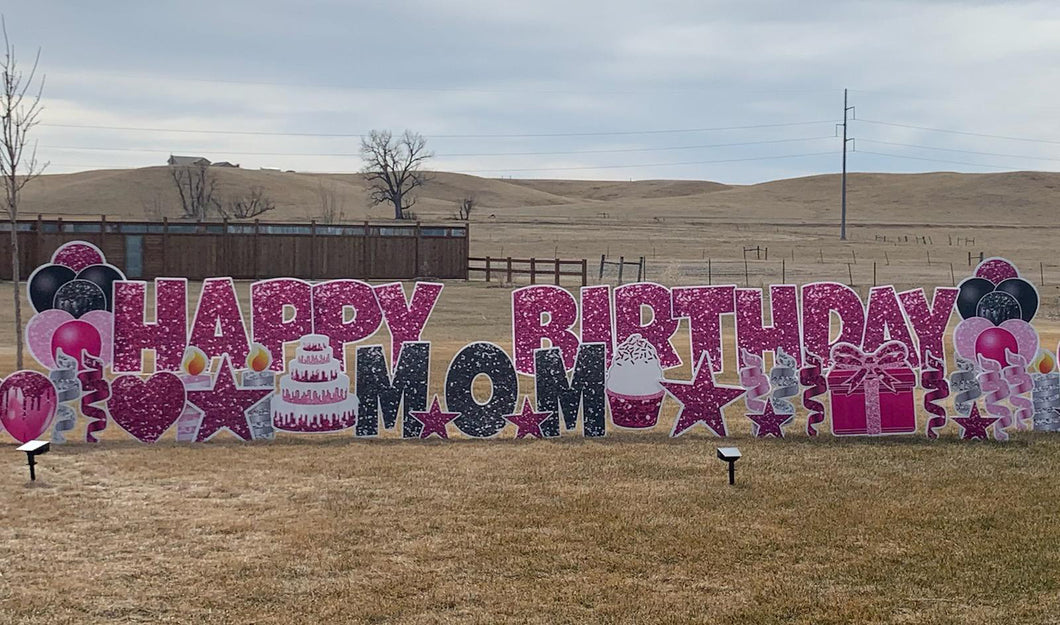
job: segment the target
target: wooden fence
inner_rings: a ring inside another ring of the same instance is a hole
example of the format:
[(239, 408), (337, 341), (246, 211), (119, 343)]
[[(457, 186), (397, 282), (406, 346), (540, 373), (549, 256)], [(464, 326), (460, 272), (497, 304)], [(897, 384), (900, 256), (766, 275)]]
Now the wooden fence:
[[(94, 244), (101, 249), (110, 263), (120, 267), (131, 280), (170, 276), (197, 279), (216, 276), (250, 279), (277, 277), (294, 277), (308, 279), (354, 278), (359, 279), (467, 278), (469, 241), (467, 225), (413, 223), (398, 221), (340, 225), (246, 222), (113, 222), (101, 217), (98, 221), (35, 220), (18, 222), (21, 278), (25, 279), (36, 266), (49, 262), (51, 255), (62, 243), (80, 239)], [(10, 223), (0, 223), (0, 259), (10, 258)], [(10, 263), (0, 260), (0, 279), (11, 280)]]
[[(572, 260), (529, 258), (531, 259), (497, 258), (488, 257), (468, 257), (468, 273), (484, 273), (487, 283), (495, 279), (512, 284), (514, 276), (528, 275), (530, 284), (537, 284), (539, 276), (560, 286), (562, 277), (580, 277), (581, 286), (588, 285), (587, 264), (586, 259)], [(573, 271), (563, 269), (565, 267), (575, 267)]]

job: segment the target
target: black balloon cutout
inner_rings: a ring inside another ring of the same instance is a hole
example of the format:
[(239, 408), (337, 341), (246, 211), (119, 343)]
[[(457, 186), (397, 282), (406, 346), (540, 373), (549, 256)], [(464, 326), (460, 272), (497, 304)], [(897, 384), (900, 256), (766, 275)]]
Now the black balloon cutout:
[(28, 284), (28, 293), (31, 304), (36, 312), (52, 309), (55, 296), (60, 287), (74, 279), (76, 273), (71, 269), (62, 265), (48, 264), (40, 267), (31, 274)]
[(106, 310), (106, 298), (101, 288), (88, 280), (75, 279), (59, 287), (54, 296), (53, 307), (70, 313), (73, 317), (78, 318), (91, 310)]

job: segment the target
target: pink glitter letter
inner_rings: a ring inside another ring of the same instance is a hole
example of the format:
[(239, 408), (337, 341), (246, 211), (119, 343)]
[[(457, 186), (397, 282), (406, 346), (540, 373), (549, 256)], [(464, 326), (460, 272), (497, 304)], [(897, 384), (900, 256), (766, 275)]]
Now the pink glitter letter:
[[(926, 361), (925, 353), (929, 351), (933, 354), (944, 358), (945, 350), (943, 343), (943, 337), (960, 290), (952, 287), (935, 287), (932, 304), (928, 305), (924, 290), (920, 288), (903, 292), (898, 295), (905, 313), (915, 332), (919, 343), (919, 355), (922, 361)], [(914, 353), (911, 349), (910, 354)]]
[(791, 285), (772, 285), (770, 289), (770, 300), (772, 325), (765, 327), (763, 319), (763, 293), (761, 289), (745, 288), (736, 289), (736, 329), (738, 350), (745, 350), (759, 356), (765, 351), (777, 352), (778, 347), (796, 359), (797, 364), (801, 364), (801, 346), (799, 330), (798, 303), (796, 287)]
[[(615, 289), (615, 320), (616, 342), (620, 343), (633, 334), (639, 334), (654, 346), (660, 358), (660, 363), (663, 368), (672, 368), (680, 365), (682, 361), (670, 342), (679, 325), (679, 320), (673, 317), (670, 291), (667, 287), (651, 282), (626, 284)], [(648, 306), (652, 312), (652, 318), (646, 325), (641, 322), (642, 306)]]
[(701, 354), (707, 351), (713, 371), (720, 372), (724, 370), (724, 357), (721, 339), (721, 315), (734, 313), (735, 309), (735, 286), (731, 285), (714, 286), (676, 287), (672, 289), (672, 303), (674, 317), (688, 317), (691, 337), (691, 362), (698, 362)]
[(182, 278), (160, 278), (155, 280), (155, 322), (148, 322), (145, 318), (146, 281), (119, 281), (114, 283), (114, 353), (113, 372), (142, 372), (142, 350), (150, 349), (155, 351), (155, 371), (179, 371), (187, 339), (187, 280)]
[[(341, 279), (315, 284), (312, 288), (313, 313), (315, 333), (329, 336), (335, 358), (340, 358), (345, 363), (344, 344), (357, 342), (374, 334), (382, 322), (382, 313), (371, 286), (359, 280)], [(347, 309), (353, 311), (354, 315), (352, 319), (346, 320)]]
[(233, 362), (241, 363), (245, 361), (250, 348), (234, 284), (233, 278), (207, 278), (204, 282), (192, 325), (189, 344), (199, 348), (210, 358), (228, 355)]
[[(802, 314), (803, 342), (806, 353), (815, 355), (821, 358), (825, 367), (831, 364), (831, 347), (839, 342), (860, 344), (864, 331), (864, 306), (859, 295), (851, 288), (843, 284), (831, 282), (806, 284), (802, 288)], [(841, 323), (840, 334), (836, 341), (830, 341), (831, 331), (831, 314), (834, 310), (837, 314)]]
[(613, 347), (613, 322), (610, 295), (610, 287), (606, 285), (582, 287), (580, 292), (581, 302), (581, 343), (603, 343), (605, 347), (605, 366), (610, 366)]
[(916, 346), (909, 331), (906, 319), (893, 286), (881, 286), (871, 288), (867, 307), (865, 327), (862, 343), (862, 348), (867, 351), (873, 351), (889, 340), (897, 340), (907, 347), (907, 361), (912, 368), (917, 368), (920, 361)]
[(402, 284), (398, 282), (374, 286), (374, 291), (379, 305), (383, 313), (383, 318), (391, 334), (391, 367), (394, 368), (398, 362), (403, 343), (418, 341), (442, 290), (444, 285), (440, 283), (416, 282), (410, 303), (406, 301)]
[[(563, 355), (564, 366), (568, 371), (574, 367), (580, 340), (571, 329), (578, 317), (577, 304), (572, 294), (560, 287), (549, 285), (534, 285), (512, 290), (512, 328), (516, 370), (522, 374), (534, 375), (534, 351), (542, 347), (542, 340), (547, 338), (553, 347), (559, 347)], [(544, 314), (548, 315), (547, 322), (542, 319)]]
[[(277, 278), (256, 282), (251, 285), (251, 332), (254, 341), (261, 344), (270, 351), (272, 358), (270, 369), (277, 371), (284, 371), (284, 343), (297, 341), (302, 336), (313, 333), (312, 292), (310, 283), (303, 280), (292, 278)], [(285, 311), (289, 308), (294, 312), (290, 319), (285, 319)]]

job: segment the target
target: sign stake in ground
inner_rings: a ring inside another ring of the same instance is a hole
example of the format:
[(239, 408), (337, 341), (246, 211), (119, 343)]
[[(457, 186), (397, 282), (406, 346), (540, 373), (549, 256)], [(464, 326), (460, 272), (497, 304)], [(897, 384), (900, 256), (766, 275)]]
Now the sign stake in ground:
[(49, 452), (50, 444), (48, 441), (34, 440), (17, 447), (17, 451), (21, 451), (27, 453), (27, 460), (29, 468), (30, 476), (31, 481), (35, 481), (35, 456)]
[(717, 449), (717, 456), (719, 459), (728, 463), (728, 470), (729, 484), (734, 486), (734, 470), (735, 462), (742, 457), (741, 453), (737, 447), (721, 447)]

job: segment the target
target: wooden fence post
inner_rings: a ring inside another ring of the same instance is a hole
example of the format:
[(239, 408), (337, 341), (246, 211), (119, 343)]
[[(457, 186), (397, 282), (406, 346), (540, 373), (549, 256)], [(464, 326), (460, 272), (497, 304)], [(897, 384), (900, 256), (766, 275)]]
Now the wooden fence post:
[(531, 257), (530, 262), (530, 284), (536, 284), (536, 258)]
[(163, 219), (163, 227), (162, 262), (162, 275), (168, 275), (168, 267), (167, 258), (169, 246), (168, 239), (168, 218), (164, 216)]
[(508, 256), (506, 259), (506, 283), (511, 284), (513, 279), (512, 274), (512, 257)]
[(491, 282), (491, 257), (486, 255), (485, 260), (485, 270), (486, 282)]
[(749, 287), (749, 278), (748, 265), (747, 260), (745, 255), (744, 261), (745, 277), (745, 287)]
[[(316, 250), (317, 246), (316, 225), (316, 220), (312, 219), (310, 224), (311, 232), (310, 259), (309, 278), (316, 277)], [(417, 259), (418, 257), (418, 241), (419, 237), (417, 235)], [(417, 271), (418, 269), (418, 261), (417, 263)]]
[(953, 264), (951, 261), (950, 266), (951, 282), (951, 286), (955, 286), (955, 278), (954, 273)]
[(782, 257), (782, 278), (781, 283), (784, 284), (786, 283), (786, 259)]
[(874, 260), (873, 265), (873, 286), (875, 287), (877, 284), (877, 264)]
[(624, 267), (624, 256), (620, 256), (619, 266), (618, 273), (618, 279), (620, 286), (622, 283)]
[(581, 261), (582, 283), (582, 287), (587, 286), (587, 259), (583, 258)]
[(421, 255), (420, 248), (422, 240), (421, 233), (421, 223), (418, 219), (415, 224), (415, 241), (414, 276), (421, 276)]
[(601, 255), (600, 267), (599, 274), (599, 280), (602, 281), (603, 279), (605, 265), (606, 255)]
[(557, 258), (554, 259), (555, 264), (554, 269), (554, 282), (556, 286), (560, 286), (560, 260)]
[(848, 279), (849, 277), (848, 285), (850, 286), (854, 286), (853, 282), (852, 273), (852, 265), (851, 263), (847, 263), (848, 269)]
[(641, 256), (639, 260), (638, 271), (638, 282), (642, 282), (645, 278), (645, 257)]
[(258, 278), (260, 274), (260, 221), (256, 218), (254, 221), (254, 235), (253, 239), (254, 243), (253, 258), (254, 266), (252, 274), (254, 278)]
[(711, 259), (708, 258), (708, 285), (712, 285), (712, 263)]

